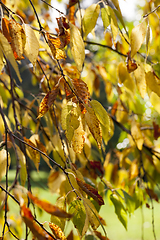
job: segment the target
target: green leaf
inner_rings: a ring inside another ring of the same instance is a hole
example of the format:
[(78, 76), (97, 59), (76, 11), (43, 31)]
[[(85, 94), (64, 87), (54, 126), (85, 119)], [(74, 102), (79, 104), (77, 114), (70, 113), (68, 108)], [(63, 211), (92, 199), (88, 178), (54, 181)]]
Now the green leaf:
[(84, 29), (84, 33), (85, 37), (93, 30), (95, 26), (99, 15), (100, 9), (100, 8), (99, 4), (93, 4), (89, 6), (85, 11), (85, 12), (84, 16), (82, 20)]
[(85, 208), (81, 200), (75, 200), (74, 202), (73, 200), (69, 206), (69, 213), (72, 214), (73, 214), (73, 216), (72, 220), (74, 225), (78, 230), (81, 236), (82, 236), (83, 229), (85, 224), (86, 214)]
[(135, 209), (135, 201), (126, 191), (122, 190), (124, 196), (125, 202), (127, 206), (127, 209), (129, 213), (133, 213)]
[(112, 202), (115, 208), (115, 213), (116, 213), (118, 218), (125, 228), (127, 231), (127, 214), (125, 209), (123, 205), (116, 194), (114, 194), (114, 193), (110, 195), (110, 199)]

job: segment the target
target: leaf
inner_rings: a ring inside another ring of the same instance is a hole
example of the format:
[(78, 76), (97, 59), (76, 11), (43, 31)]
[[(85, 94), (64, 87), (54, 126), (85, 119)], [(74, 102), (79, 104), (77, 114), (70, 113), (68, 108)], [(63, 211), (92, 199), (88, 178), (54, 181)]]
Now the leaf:
[(103, 7), (105, 8), (101, 8), (101, 15), (103, 23), (104, 29), (106, 30), (108, 26), (109, 26), (111, 21), (110, 17), (109, 8), (108, 6)]
[(87, 184), (83, 181), (79, 180), (81, 179), (76, 178), (77, 182), (81, 189), (96, 201), (100, 206), (105, 204), (104, 203), (102, 196), (98, 194), (98, 193), (97, 189), (93, 188), (91, 185)]
[(17, 75), (17, 78), (18, 76), (20, 82), (22, 82), (21, 75), (20, 77), (19, 69), (14, 56), (12, 49), (10, 45), (7, 40), (1, 32), (0, 33), (0, 48), (3, 52), (3, 53), (7, 59), (11, 64)]
[(154, 133), (154, 139), (157, 140), (158, 138), (159, 136), (160, 138), (160, 129), (159, 125), (154, 122), (153, 121)]
[(17, 145), (15, 143), (16, 149), (16, 151), (19, 159), (20, 169), (20, 175), (21, 185), (24, 186), (25, 186), (25, 184), (27, 177), (26, 163), (26, 159), (23, 153)]
[(60, 227), (52, 223), (49, 223), (49, 226), (56, 238), (62, 240), (67, 240), (63, 232)]
[[(69, 206), (69, 213), (73, 215), (72, 221), (74, 225), (78, 230), (82, 238), (85, 233), (83, 230), (85, 226), (86, 214), (85, 208), (81, 200), (77, 199), (77, 200), (71, 202)], [(83, 236), (82, 234), (83, 232)]]
[(48, 32), (47, 35), (48, 44), (51, 50), (53, 57), (58, 60), (63, 59), (67, 58), (66, 57), (65, 50), (64, 50), (62, 46), (61, 48), (61, 43), (60, 38), (52, 37)]
[(159, 79), (160, 79), (160, 63), (157, 63), (152, 65), (154, 72)]
[(48, 213), (54, 215), (58, 217), (65, 218), (71, 218), (72, 216), (72, 215), (66, 212), (62, 209), (58, 208), (60, 207), (55, 206), (44, 200), (40, 200), (36, 197), (31, 194), (31, 192), (28, 192), (28, 195), (29, 197), (34, 203), (35, 204), (44, 210)]
[(23, 55), (24, 51), (24, 49), (26, 42), (26, 37), (25, 32), (23, 28), (23, 26), (22, 26), (18, 23), (12, 19), (10, 19), (9, 24), (10, 35), (12, 40), (11, 42), (11, 46), (16, 60), (20, 60), (24, 59)]
[[(66, 222), (66, 219), (65, 218), (61, 218), (54, 215), (51, 215), (51, 222), (59, 226), (62, 230), (63, 231), (64, 231)], [(56, 206), (64, 210), (65, 212), (66, 210), (66, 200), (65, 196), (61, 196), (63, 197), (59, 197), (56, 202)]]
[(110, 195), (110, 199), (112, 202), (115, 208), (115, 213), (116, 213), (118, 218), (125, 228), (127, 231), (127, 214), (125, 209), (123, 205), (118, 198), (118, 196), (117, 195), (113, 193), (113, 194)]
[(67, 7), (69, 8), (73, 6), (77, 3), (78, 3), (78, 0), (69, 0), (69, 5)]
[[(27, 154), (29, 157), (34, 163), (37, 170), (38, 171), (39, 171), (40, 157), (40, 155), (38, 151), (32, 148), (27, 145), (26, 144), (26, 148)], [(27, 137), (24, 137), (24, 141), (33, 147), (36, 148), (36, 146), (31, 140), (26, 138)]]
[(39, 226), (35, 221), (30, 209), (28, 208), (24, 205), (22, 205), (21, 208), (21, 215), (23, 220), (27, 226), (31, 231), (36, 238), (42, 240), (50, 240), (53, 238), (49, 236), (46, 231), (42, 229), (43, 228)]
[(33, 65), (33, 69), (35, 66), (38, 55), (39, 49), (39, 42), (33, 30), (29, 25), (25, 24), (24, 23), (24, 27), (26, 38), (26, 42), (25, 46), (24, 53), (29, 60)]
[(146, 26), (146, 22), (144, 21), (132, 29), (130, 38), (131, 44), (131, 58), (133, 58), (136, 53), (137, 53), (145, 39), (147, 29)]
[(91, 100), (90, 103), (90, 104), (92, 107), (94, 111), (96, 116), (102, 125), (101, 124), (102, 131), (102, 135), (106, 144), (107, 144), (107, 143), (113, 135), (114, 133), (114, 126), (113, 122), (111, 118), (105, 109), (99, 102), (95, 100)]
[(82, 67), (85, 59), (85, 48), (83, 40), (81, 36), (80, 32), (76, 26), (70, 23), (69, 22), (70, 30), (70, 43), (71, 51), (72, 55), (77, 67), (80, 72), (82, 71)]
[(7, 152), (5, 149), (2, 149), (0, 152), (0, 181), (5, 174), (6, 174), (7, 162), (7, 156), (8, 156), (8, 170), (10, 165), (11, 161), (11, 160), (9, 152), (8, 153), (7, 155)]
[(149, 71), (147, 72), (146, 72), (145, 76), (147, 85), (150, 89), (150, 90), (154, 92), (160, 97), (160, 86), (159, 88), (160, 84), (160, 79), (155, 76), (153, 72)]
[(102, 131), (99, 120), (98, 119), (95, 114), (93, 109), (89, 107), (87, 107), (87, 111), (85, 115), (85, 119), (90, 131), (92, 134), (97, 143), (99, 148), (101, 148), (102, 138)]
[[(40, 139), (34, 141), (36, 141), (36, 147), (41, 151), (47, 155), (47, 152), (46, 147), (42, 144), (43, 143), (38, 140)], [(50, 163), (48, 158), (42, 154), (41, 155), (42, 157), (49, 167), (52, 169), (52, 167)]]
[(137, 177), (139, 173), (138, 164), (137, 165), (137, 160), (133, 160), (135, 161), (132, 161), (129, 171), (129, 179), (131, 180)]
[(136, 70), (138, 67), (135, 61), (128, 57), (127, 60), (127, 69), (129, 73), (130, 73)]
[(135, 77), (136, 81), (136, 84), (140, 94), (142, 98), (144, 98), (147, 92), (147, 87), (145, 75), (145, 71), (143, 65), (139, 65), (138, 67), (134, 72)]
[(88, 217), (90, 223), (93, 229), (96, 230), (99, 226), (100, 224), (99, 215), (97, 211), (94, 206), (89, 199), (83, 198), (83, 203), (85, 207), (86, 213), (86, 214)]
[(75, 128), (74, 134), (72, 140), (72, 147), (76, 154), (77, 153), (81, 153), (81, 152), (83, 148), (85, 139), (84, 137), (85, 131), (84, 133), (81, 117), (80, 119), (80, 123), (78, 128), (76, 130)]
[(51, 169), (48, 179), (48, 186), (51, 192), (54, 193), (59, 193), (60, 191), (60, 187), (61, 183), (65, 180), (65, 178), (64, 174), (58, 171), (56, 171), (53, 169), (52, 171)]
[(86, 38), (88, 34), (93, 30), (95, 26), (99, 15), (100, 9), (100, 8), (99, 4), (93, 4), (91, 5), (86, 9), (82, 20), (84, 31), (84, 35)]
[(155, 201), (159, 202), (159, 200), (157, 194), (152, 190), (154, 189), (145, 188), (146, 192), (150, 198), (150, 199), (154, 199)]
[(126, 191), (122, 190), (124, 197), (128, 212), (131, 213), (133, 213), (135, 209), (136, 206), (135, 201), (133, 198), (133, 197), (130, 196)]
[(4, 65), (4, 58), (3, 53), (1, 48), (0, 51), (0, 72), (1, 72)]
[(142, 133), (140, 129), (139, 123), (138, 123), (133, 120), (131, 123), (131, 134), (139, 150), (143, 150), (142, 149), (144, 141)]
[(47, 112), (54, 102), (59, 92), (59, 87), (57, 86), (55, 87), (53, 87), (53, 89), (47, 93), (45, 97), (42, 100), (39, 107), (39, 114), (37, 118), (39, 118), (43, 116), (45, 116), (43, 115)]
[(115, 13), (111, 7), (108, 7), (109, 9), (111, 21), (111, 28), (114, 42), (115, 40), (116, 42), (116, 40), (118, 33), (118, 26), (117, 19)]

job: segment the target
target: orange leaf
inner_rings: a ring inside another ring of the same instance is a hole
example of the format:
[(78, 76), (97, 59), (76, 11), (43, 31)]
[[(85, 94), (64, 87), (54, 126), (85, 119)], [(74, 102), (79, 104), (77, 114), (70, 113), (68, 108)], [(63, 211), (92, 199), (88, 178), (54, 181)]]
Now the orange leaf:
[(50, 204), (49, 202), (43, 200), (39, 200), (38, 198), (34, 196), (29, 192), (28, 191), (28, 195), (31, 200), (38, 206), (50, 214), (54, 215), (58, 217), (65, 218), (71, 218), (72, 216), (73, 215), (69, 214), (63, 210), (58, 207), (53, 205), (54, 204)]
[(10, 33), (9, 26), (9, 20), (5, 18), (2, 18), (2, 30), (3, 34), (7, 39), (10, 44), (12, 40)]
[(61, 47), (61, 42), (59, 37), (56, 38), (51, 36), (49, 33), (47, 33), (48, 43), (49, 46), (53, 56), (55, 59), (65, 59), (66, 57), (66, 56), (65, 52), (63, 48), (59, 48)]
[(51, 91), (50, 90), (42, 100), (39, 107), (39, 113), (38, 118), (42, 117), (49, 109), (54, 102), (56, 98), (59, 91), (59, 87), (57, 86), (58, 87), (54, 87)]
[(26, 41), (26, 37), (23, 27), (18, 23), (12, 19), (10, 19), (9, 24), (10, 35), (12, 40), (11, 41), (11, 46), (16, 60), (20, 60), (24, 59), (23, 54)]
[(129, 73), (130, 73), (136, 70), (138, 67), (134, 59), (133, 61), (130, 56), (130, 52), (128, 55), (127, 62), (127, 69)]
[(69, 10), (69, 20), (71, 23), (75, 25), (75, 16), (74, 18), (75, 11), (75, 7), (73, 6), (71, 6)]
[(62, 240), (67, 240), (63, 232), (59, 226), (52, 223), (49, 223), (49, 226), (56, 238)]
[(104, 203), (102, 196), (98, 194), (98, 193), (97, 189), (93, 188), (91, 185), (87, 184), (79, 179), (77, 178), (76, 177), (77, 182), (81, 189), (96, 201), (100, 206), (105, 204)]
[(22, 205), (21, 208), (21, 214), (22, 218), (25, 223), (30, 229), (34, 236), (38, 239), (45, 240), (49, 240), (54, 239), (48, 235), (46, 231), (41, 228), (35, 221), (30, 209), (28, 208), (24, 205)]

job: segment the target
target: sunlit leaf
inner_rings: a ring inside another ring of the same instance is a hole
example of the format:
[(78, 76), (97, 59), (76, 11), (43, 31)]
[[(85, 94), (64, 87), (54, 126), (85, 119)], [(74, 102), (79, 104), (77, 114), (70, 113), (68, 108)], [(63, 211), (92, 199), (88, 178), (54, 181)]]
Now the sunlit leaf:
[(15, 60), (15, 57), (14, 57), (12, 49), (10, 45), (7, 40), (1, 32), (0, 33), (0, 48), (3, 52), (3, 53), (9, 62), (10, 62), (16, 73), (18, 78), (19, 78), (20, 82), (22, 82), (22, 81), (19, 71), (18, 66)]
[(25, 46), (24, 53), (29, 60), (33, 65), (34, 68), (38, 55), (39, 49), (39, 42), (33, 30), (29, 25), (25, 24), (24, 23), (24, 28), (26, 36), (26, 42)]
[(96, 201), (100, 206), (105, 204), (104, 203), (102, 196), (98, 194), (98, 193), (97, 189), (93, 188), (92, 186), (88, 184), (83, 181), (79, 180), (81, 179), (76, 178), (78, 184), (85, 193), (86, 193)]
[(66, 240), (66, 238), (63, 232), (60, 227), (52, 223), (49, 223), (49, 226), (53, 233), (56, 238), (62, 240)]
[(139, 173), (138, 164), (137, 165), (137, 160), (133, 160), (135, 161), (132, 161), (129, 171), (129, 179), (131, 180), (137, 177)]
[(138, 67), (135, 61), (130, 59), (129, 57), (127, 60), (127, 69), (129, 73), (130, 73), (136, 70)]
[(93, 4), (89, 6), (85, 11), (85, 13), (82, 20), (84, 29), (85, 36), (86, 36), (92, 31), (95, 26), (99, 15), (100, 9), (100, 8), (99, 4)]
[(144, 98), (146, 94), (147, 90), (147, 87), (145, 75), (145, 71), (143, 65), (140, 65), (134, 72), (135, 77), (136, 81), (137, 87), (142, 98)]
[(146, 71), (145, 78), (146, 76), (146, 81), (147, 85), (150, 89), (150, 90), (154, 92), (160, 97), (160, 86), (159, 88), (160, 83), (160, 79), (155, 76), (153, 72), (149, 71), (147, 73)]
[(94, 110), (92, 108), (88, 107), (87, 110), (86, 114), (85, 115), (85, 119), (90, 131), (95, 139), (97, 143), (99, 148), (101, 148), (102, 136), (102, 132), (99, 120), (98, 119), (95, 114)]
[(75, 128), (74, 134), (72, 140), (72, 145), (73, 149), (75, 152), (76, 153), (81, 153), (82, 150), (84, 145), (84, 140), (85, 140), (84, 136), (85, 132), (84, 133), (81, 117), (80, 119), (80, 123), (78, 128), (76, 130)]
[[(11, 160), (9, 152), (8, 152), (4, 149), (3, 148), (0, 152), (0, 181), (1, 179), (6, 173), (6, 167), (8, 170), (11, 162)], [(7, 155), (8, 157), (8, 169), (7, 166)]]
[(137, 122), (133, 120), (131, 123), (131, 133), (133, 138), (136, 143), (137, 146), (139, 150), (142, 150), (143, 145), (144, 141), (142, 133), (140, 129), (140, 126), (138, 122), (137, 124)]
[(83, 40), (81, 36), (80, 32), (76, 26), (70, 23), (69, 26), (70, 24), (70, 42), (71, 52), (74, 60), (79, 71), (81, 72), (82, 70), (83, 65), (85, 57), (85, 48)]
[(60, 191), (60, 187), (61, 183), (65, 180), (65, 178), (64, 174), (58, 171), (56, 171), (53, 169), (52, 171), (51, 169), (48, 179), (48, 186), (51, 192), (55, 193), (59, 193)]
[(131, 36), (130, 35), (131, 43), (131, 58), (133, 58), (136, 53), (137, 53), (145, 39), (147, 29), (146, 24), (146, 22), (144, 21), (142, 22), (138, 25), (132, 29)]
[(101, 8), (101, 15), (103, 23), (104, 29), (105, 29), (109, 26), (111, 21), (110, 16), (109, 9), (108, 8), (110, 7), (106, 6), (103, 8)]
[(112, 202), (115, 208), (115, 213), (116, 213), (118, 218), (125, 228), (126, 230), (127, 228), (127, 214), (125, 209), (123, 205), (119, 199), (116, 194), (114, 194), (114, 193), (110, 195), (110, 199)]
[(55, 206), (52, 204), (44, 200), (38, 200), (40, 199), (34, 196), (29, 192), (28, 191), (28, 195), (33, 202), (38, 206), (50, 214), (63, 218), (71, 218), (72, 216), (72, 215), (68, 213), (56, 206)]
[(25, 186), (25, 184), (27, 177), (26, 161), (26, 159), (24, 155), (24, 154), (16, 144), (16, 150), (19, 160), (18, 158), (21, 167), (20, 168), (20, 175), (21, 185), (24, 186)]

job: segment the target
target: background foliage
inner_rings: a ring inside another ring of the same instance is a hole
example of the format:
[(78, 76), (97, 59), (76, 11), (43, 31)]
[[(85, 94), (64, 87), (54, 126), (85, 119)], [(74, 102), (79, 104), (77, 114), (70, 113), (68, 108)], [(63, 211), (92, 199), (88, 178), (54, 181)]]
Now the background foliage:
[[(157, 1), (145, 1), (143, 6), (139, 6), (142, 15), (139, 23), (127, 22), (122, 15), (118, 0), (93, 1), (86, 6), (83, 1), (73, 0), (68, 1), (63, 12), (55, 7), (52, 2), (41, 0), (15, 1), (1, 0), (0, 63), (0, 187), (0, 219), (1, 239), (74, 239), (78, 238), (93, 239), (108, 239), (106, 222), (102, 217), (100, 212), (106, 196), (115, 208), (115, 214), (123, 227), (127, 230), (128, 217), (143, 205), (152, 211), (152, 235), (155, 240), (156, 236), (154, 217), (154, 201), (158, 202), (160, 163), (160, 126), (160, 103), (160, 65), (159, 61), (160, 24), (160, 6)], [(49, 198), (42, 199), (39, 191), (34, 188), (32, 177), (32, 170), (38, 171), (40, 177), (44, 169), (48, 175), (47, 186), (49, 191), (57, 196), (54, 202)], [(38, 216), (45, 211), (50, 215), (50, 222), (41, 223)], [(9, 182), (10, 168), (14, 174), (13, 181)], [(12, 212), (10, 207), (13, 203), (17, 205), (16, 211)], [(58, 12), (59, 17), (55, 19), (53, 12)]]

